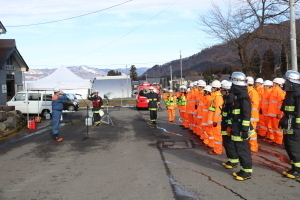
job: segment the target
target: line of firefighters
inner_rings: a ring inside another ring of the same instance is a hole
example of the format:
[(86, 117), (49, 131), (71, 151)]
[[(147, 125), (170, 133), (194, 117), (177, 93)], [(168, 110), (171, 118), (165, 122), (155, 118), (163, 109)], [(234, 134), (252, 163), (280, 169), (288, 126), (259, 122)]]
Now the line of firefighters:
[(167, 106), (169, 117), (169, 122), (175, 121), (175, 108), (178, 108), (182, 122), (181, 126), (199, 136), (202, 146), (212, 155), (222, 154), (223, 146), (228, 158), (227, 162), (221, 163), (224, 168), (231, 169), (237, 167), (240, 162), (241, 171), (232, 174), (236, 180), (243, 180), (250, 179), (252, 174), (252, 164), (251, 151), (258, 152), (258, 146), (257, 137), (261, 138), (265, 141), (275, 146), (284, 144), (292, 165), (292, 169), (282, 174), (292, 179), (300, 177), (300, 111), (300, 79), (300, 73), (290, 70), (285, 73), (285, 79), (281, 78), (276, 78), (272, 81), (259, 78), (255, 80), (251, 77), (247, 77), (241, 72), (234, 72), (231, 76), (229, 81), (223, 80), (222, 82), (215, 80), (208, 86), (205, 81), (201, 80), (191, 83), (188, 88), (185, 86), (180, 86), (180, 92), (174, 92), (170, 90), (163, 94), (162, 98)]

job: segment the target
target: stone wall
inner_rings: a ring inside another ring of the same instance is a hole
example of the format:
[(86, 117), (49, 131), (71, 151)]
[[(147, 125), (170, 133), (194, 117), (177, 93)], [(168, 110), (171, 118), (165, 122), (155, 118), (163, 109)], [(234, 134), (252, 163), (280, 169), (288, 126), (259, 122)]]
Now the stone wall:
[(1, 137), (11, 134), (21, 129), (27, 124), (26, 119), (20, 111), (16, 110), (10, 106), (0, 106), (0, 133)]

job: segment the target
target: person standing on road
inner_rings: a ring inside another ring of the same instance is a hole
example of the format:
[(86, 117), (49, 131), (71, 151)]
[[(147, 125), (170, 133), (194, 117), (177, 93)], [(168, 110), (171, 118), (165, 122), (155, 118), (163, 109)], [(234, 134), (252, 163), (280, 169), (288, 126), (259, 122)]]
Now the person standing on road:
[[(249, 97), (250, 97), (251, 107), (251, 118), (250, 120), (253, 128), (255, 131), (257, 127), (257, 123), (259, 120), (259, 107), (260, 103), (259, 99), (260, 99), (259, 95), (257, 91), (254, 87), (253, 84), (254, 84), (254, 80), (252, 77), (249, 76), (245, 78), (247, 78), (248, 88), (247, 86)], [(256, 132), (252, 135), (251, 135), (249, 143), (251, 151), (256, 152), (258, 151), (258, 143), (257, 138), (257, 134)]]
[(63, 138), (59, 138), (58, 133), (59, 135), (59, 130), (60, 120), (62, 115), (63, 105), (63, 101), (67, 100), (67, 96), (66, 95), (59, 87), (56, 87), (52, 90), (54, 90), (54, 94), (52, 97), (52, 129), (54, 140), (58, 142), (63, 141)]
[(177, 102), (179, 111), (181, 118), (181, 125), (179, 126), (184, 127), (184, 125), (186, 117), (186, 107), (187, 101), (186, 97), (187, 93), (187, 87), (184, 85), (180, 86), (181, 92), (177, 98)]
[(282, 105), (281, 110), (284, 114), (279, 123), (284, 132), (284, 145), (292, 165), (292, 168), (288, 171), (283, 171), (282, 174), (289, 178), (300, 178), (300, 73), (296, 71), (288, 70), (285, 75), (286, 81), (284, 85), (284, 90), (286, 91), (286, 95)]
[(165, 103), (166, 103), (166, 105), (168, 112), (168, 121), (170, 122), (174, 122), (175, 118), (175, 110), (177, 102), (177, 99), (175, 94), (173, 94), (173, 90), (169, 90), (169, 92), (170, 94)]
[(148, 108), (150, 112), (150, 116), (151, 124), (156, 124), (157, 122), (157, 111), (160, 104), (160, 99), (158, 94), (154, 92), (155, 87), (151, 86), (150, 85), (149, 90), (151, 92), (141, 95), (147, 97), (149, 102), (148, 104)]
[(282, 145), (283, 139), (283, 134), (282, 130), (279, 129), (279, 122), (283, 114), (283, 113), (280, 109), (282, 105), (282, 103), (285, 97), (285, 92), (281, 89), (280, 84), (281, 86), (282, 82), (281, 78), (275, 78), (273, 81), (273, 85), (269, 100), (268, 111), (268, 115), (267, 119), (268, 123), (269, 131), (270, 138), (274, 140), (270, 144), (274, 146)]
[(223, 103), (224, 103), (222, 95), (220, 90), (221, 86), (221, 85), (220, 81), (216, 80), (215, 80), (211, 83), (212, 89), (212, 100), (211, 105), (209, 108), (210, 122), (208, 123), (212, 124), (212, 128), (214, 144), (213, 149), (207, 153), (213, 155), (219, 154), (222, 154), (222, 149), (223, 147), (222, 142), (221, 127), (222, 115), (221, 117)]
[(92, 105), (93, 107), (92, 109), (94, 122), (94, 126), (98, 126), (101, 125), (101, 121), (100, 110), (103, 109), (103, 99), (99, 96), (98, 95), (98, 91), (96, 91), (94, 92), (88, 96), (88, 100), (92, 101)]
[(269, 101), (272, 90), (273, 82), (269, 80), (265, 80), (264, 83), (264, 92), (262, 96), (262, 99), (260, 103), (259, 114), (259, 121), (258, 134), (260, 138), (264, 138), (262, 139), (267, 142), (271, 142), (271, 138), (270, 137), (268, 124), (269, 106)]
[(234, 168), (238, 166), (239, 160), (238, 155), (235, 148), (234, 142), (231, 138), (232, 123), (229, 117), (229, 113), (231, 113), (233, 108), (234, 102), (234, 97), (233, 93), (230, 92), (232, 86), (232, 82), (227, 82), (223, 83), (221, 89), (224, 100), (224, 104), (222, 110), (222, 115), (221, 132), (223, 141), (223, 145), (226, 153), (227, 159), (228, 157), (227, 162), (223, 162), (221, 165), (226, 169), (230, 169)]
[(247, 80), (245, 74), (241, 72), (233, 72), (231, 76), (232, 87), (230, 92), (233, 93), (234, 97), (233, 106), (231, 112), (227, 113), (232, 124), (231, 138), (234, 142), (235, 148), (237, 153), (241, 168), (239, 172), (231, 174), (238, 180), (243, 180), (250, 179), (253, 171), (252, 167), (252, 163), (251, 152), (249, 144), (249, 139), (251, 134), (254, 130), (251, 127), (250, 121), (251, 115), (251, 104), (250, 99), (247, 88)]

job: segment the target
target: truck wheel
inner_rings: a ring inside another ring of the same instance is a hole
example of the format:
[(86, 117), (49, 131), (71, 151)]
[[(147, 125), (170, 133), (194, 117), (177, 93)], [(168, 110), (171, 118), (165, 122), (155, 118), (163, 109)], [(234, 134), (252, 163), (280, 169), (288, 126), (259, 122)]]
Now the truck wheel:
[(46, 118), (46, 114), (51, 112), (50, 111), (50, 110), (45, 109), (45, 110), (42, 111), (41, 116), (45, 118)]
[(67, 108), (68, 111), (75, 111), (75, 109), (74, 105), (69, 105)]

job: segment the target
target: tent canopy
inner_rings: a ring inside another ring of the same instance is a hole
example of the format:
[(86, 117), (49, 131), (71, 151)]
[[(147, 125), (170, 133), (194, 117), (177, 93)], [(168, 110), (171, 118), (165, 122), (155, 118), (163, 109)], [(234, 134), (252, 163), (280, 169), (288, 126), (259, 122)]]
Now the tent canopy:
[(54, 87), (58, 86), (62, 89), (89, 89), (93, 86), (90, 80), (85, 80), (81, 78), (75, 74), (65, 67), (64, 68), (63, 66), (59, 68), (54, 72), (48, 76), (37, 81), (27, 83), (27, 90), (53, 90)]

